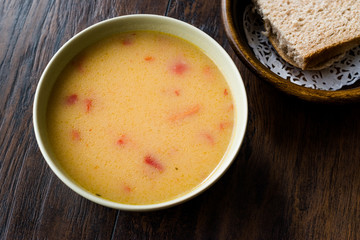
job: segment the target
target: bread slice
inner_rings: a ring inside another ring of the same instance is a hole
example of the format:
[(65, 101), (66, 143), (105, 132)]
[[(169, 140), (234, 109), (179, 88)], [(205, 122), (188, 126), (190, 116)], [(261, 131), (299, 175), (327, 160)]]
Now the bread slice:
[(345, 52), (360, 44), (360, 0), (253, 0), (256, 9), (263, 19), (265, 27), (265, 33), (276, 50), (283, 59), (289, 63), (304, 70), (309, 70), (322, 69), (343, 58)]

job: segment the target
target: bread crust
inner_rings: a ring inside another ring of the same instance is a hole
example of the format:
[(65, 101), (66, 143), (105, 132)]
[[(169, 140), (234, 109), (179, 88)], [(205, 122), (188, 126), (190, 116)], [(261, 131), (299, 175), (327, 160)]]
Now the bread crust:
[(359, 45), (360, 45), (360, 37), (358, 37), (346, 41), (346, 40), (329, 46), (321, 49), (305, 57), (304, 61), (305, 65), (304, 64), (304, 69), (321, 69), (330, 66), (335, 62), (340, 60), (345, 56), (346, 52)]
[(279, 55), (287, 62), (292, 65), (303, 70), (320, 70), (329, 67), (334, 63), (344, 58), (346, 52), (360, 44), (360, 38), (354, 39), (350, 42), (344, 42), (337, 45), (333, 45), (333, 46), (321, 49), (318, 51), (313, 53), (305, 58), (304, 61), (305, 64), (302, 66), (299, 65), (288, 56), (280, 47), (276, 36), (270, 33), (268, 36), (270, 42)]
[[(306, 55), (299, 53), (301, 49), (293, 46), (295, 45), (288, 45), (286, 35), (282, 36), (282, 31), (277, 28), (275, 30), (270, 19), (268, 18), (269, 14), (269, 8), (263, 11), (259, 5), (259, 0), (252, 0), (255, 6), (254, 7), (264, 21), (264, 25), (266, 30), (265, 34), (279, 55), (288, 63), (298, 68), (305, 70), (320, 70), (330, 66), (335, 62), (341, 60), (345, 56), (346, 52), (360, 44), (360, 33), (355, 33), (344, 38), (339, 38), (336, 43), (335, 40), (329, 41), (328, 45), (324, 44), (318, 45), (313, 50), (309, 49)], [(296, 33), (301, 37), (301, 31)], [(306, 37), (305, 32), (302, 33), (303, 37)], [(292, 20), (298, 21), (293, 16)], [(316, 0), (314, 0), (315, 4)]]
[(276, 36), (271, 33), (269, 33), (268, 36), (268, 38), (270, 42), (273, 46), (274, 48), (281, 57), (287, 62), (292, 65), (296, 67), (301, 68), (297, 63), (287, 56), (287, 54), (279, 47), (279, 43), (277, 38), (276, 37)]

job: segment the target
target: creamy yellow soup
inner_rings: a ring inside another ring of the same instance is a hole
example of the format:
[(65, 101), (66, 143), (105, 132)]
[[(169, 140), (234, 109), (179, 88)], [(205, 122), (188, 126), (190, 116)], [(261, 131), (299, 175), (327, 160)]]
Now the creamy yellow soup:
[(230, 89), (218, 68), (199, 48), (182, 39), (162, 33), (146, 31), (139, 31), (119, 34), (103, 40), (86, 49), (70, 62), (58, 78), (52, 92), (47, 111), (47, 122), (49, 138), (54, 152), (60, 164), (72, 179), (94, 194), (116, 202), (130, 204), (150, 204), (163, 202), (187, 193), (203, 182), (218, 165), (226, 151), (231, 137), (234, 122), (233, 103)]

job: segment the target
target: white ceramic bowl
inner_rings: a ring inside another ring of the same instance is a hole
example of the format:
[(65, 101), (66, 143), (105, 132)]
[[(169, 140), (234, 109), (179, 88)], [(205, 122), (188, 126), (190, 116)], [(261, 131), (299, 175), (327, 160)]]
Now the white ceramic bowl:
[[(220, 178), (234, 160), (242, 142), (246, 128), (248, 111), (246, 94), (242, 79), (235, 64), (226, 52), (216, 41), (200, 30), (184, 22), (168, 17), (153, 15), (138, 14), (118, 17), (98, 23), (84, 30), (69, 40), (53, 57), (44, 71), (37, 87), (34, 103), (33, 114), (34, 130), (39, 147), (46, 161), (54, 173), (70, 188), (82, 196), (96, 203), (109, 207), (117, 209), (133, 211), (144, 211), (160, 209), (172, 206), (186, 201), (202, 192)], [(134, 30), (150, 30), (162, 32), (177, 36), (190, 42), (202, 49), (215, 63), (219, 68), (225, 77), (233, 95), (234, 106), (235, 122), (232, 137), (227, 150), (223, 158), (217, 167), (207, 179), (189, 193), (168, 201), (156, 204), (138, 205), (123, 204), (107, 200), (97, 196), (91, 193), (72, 180), (62, 169), (59, 165), (49, 143), (47, 134), (46, 119), (47, 104), (53, 86), (58, 76), (62, 70), (71, 59), (82, 50), (103, 38), (116, 33), (131, 31)]]

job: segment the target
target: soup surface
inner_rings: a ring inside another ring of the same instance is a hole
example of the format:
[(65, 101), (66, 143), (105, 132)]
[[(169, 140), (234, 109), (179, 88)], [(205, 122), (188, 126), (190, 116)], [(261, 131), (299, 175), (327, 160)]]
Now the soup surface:
[(162, 33), (146, 31), (138, 31), (119, 34), (103, 40), (88, 48), (71, 61), (58, 78), (52, 93), (47, 112), (48, 135), (54, 152), (63, 169), (77, 182), (90, 192), (109, 200), (129, 204), (149, 204), (167, 201), (190, 191), (206, 179), (220, 162), (227, 149), (232, 133), (234, 119), (232, 95), (227, 84), (218, 68), (200, 49), (184, 40)]

